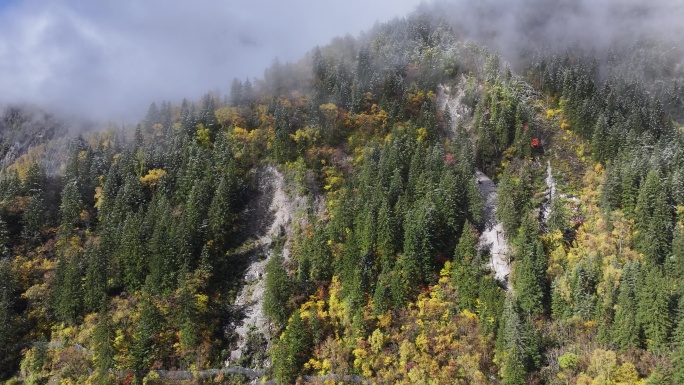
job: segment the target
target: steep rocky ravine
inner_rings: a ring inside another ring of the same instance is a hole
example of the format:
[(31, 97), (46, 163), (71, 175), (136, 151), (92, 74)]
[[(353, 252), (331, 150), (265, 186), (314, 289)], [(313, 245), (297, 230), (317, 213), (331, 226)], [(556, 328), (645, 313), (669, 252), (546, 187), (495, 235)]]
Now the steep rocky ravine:
[(484, 207), (483, 217), (484, 221), (484, 227), (480, 235), (479, 244), (480, 251), (489, 251), (490, 255), (489, 267), (493, 270), (497, 279), (508, 287), (508, 279), (511, 269), (510, 262), (508, 254), (509, 250), (504, 234), (502, 224), (496, 220), (497, 185), (481, 171), (476, 171), (476, 177), (479, 189), (483, 199)]
[[(237, 343), (225, 365), (233, 365), (237, 363), (245, 351), (250, 333), (257, 333), (262, 335), (265, 341), (269, 335), (269, 323), (267, 318), (263, 313), (263, 300), (265, 288), (265, 268), (268, 261), (274, 252), (275, 241), (280, 237), (286, 237), (291, 234), (293, 219), (299, 206), (303, 204), (303, 198), (288, 196), (282, 174), (273, 166), (268, 166), (258, 170), (255, 177), (258, 182), (257, 194), (252, 200), (245, 211), (245, 217), (253, 225), (255, 237), (243, 245), (243, 252), (251, 258), (250, 263), (244, 274), (244, 284), (237, 296), (234, 305), (237, 314), (241, 314), (245, 317), (234, 322), (234, 331), (237, 337)], [(287, 241), (281, 252), (287, 260), (289, 251)]]

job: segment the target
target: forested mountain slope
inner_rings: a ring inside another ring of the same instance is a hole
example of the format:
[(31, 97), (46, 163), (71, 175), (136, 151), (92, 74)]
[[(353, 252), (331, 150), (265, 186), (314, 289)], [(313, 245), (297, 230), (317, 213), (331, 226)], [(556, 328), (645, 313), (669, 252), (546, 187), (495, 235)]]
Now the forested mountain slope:
[[(418, 13), (377, 27), (358, 38), (339, 38), (295, 63), (274, 63), (260, 80), (235, 80), (228, 98), (209, 93), (198, 102), (152, 104), (146, 117), (135, 129), (113, 129), (56, 140), (49, 136), (3, 169), (0, 184), (0, 376), (11, 383), (243, 383), (251, 380), (239, 375), (200, 376), (199, 371), (231, 365), (265, 369), (265, 377), (279, 383), (314, 383), (333, 378), (380, 383), (545, 384), (684, 384), (684, 226), (684, 143), (679, 118), (683, 117), (682, 70), (656, 41), (630, 42), (603, 52), (536, 50), (514, 72), (501, 56), (461, 37), (447, 20)], [(301, 203), (287, 230), (255, 231), (253, 205), (265, 188), (260, 176), (275, 167), (284, 176), (285, 192)], [(237, 298), (248, 294), (244, 276), (255, 259), (254, 251), (271, 255), (265, 267), (263, 309), (270, 325), (247, 334), (235, 332), (245, 315)], [(506, 241), (510, 277), (490, 271), (491, 253), (478, 245), (481, 233), (492, 228), (478, 184), (482, 172), (497, 184), (496, 217)], [(197, 372), (197, 380), (172, 380), (167, 371)], [(546, 193), (549, 172), (558, 185), (556, 194)], [(440, 102), (446, 88), (458, 103)], [(42, 156), (56, 147), (60, 156)]]

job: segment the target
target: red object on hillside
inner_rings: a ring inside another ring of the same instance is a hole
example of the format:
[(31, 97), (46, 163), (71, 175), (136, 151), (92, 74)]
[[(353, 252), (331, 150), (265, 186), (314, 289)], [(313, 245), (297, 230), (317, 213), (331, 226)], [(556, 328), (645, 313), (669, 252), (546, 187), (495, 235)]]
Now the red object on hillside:
[(449, 153), (445, 155), (445, 163), (449, 165), (454, 165), (455, 163), (455, 159), (453, 155)]
[(528, 128), (527, 124), (526, 126), (525, 124), (523, 127), (523, 132), (526, 132)]
[(539, 145), (539, 139), (537, 138), (533, 138), (531, 142), (531, 146), (534, 147), (540, 146)]

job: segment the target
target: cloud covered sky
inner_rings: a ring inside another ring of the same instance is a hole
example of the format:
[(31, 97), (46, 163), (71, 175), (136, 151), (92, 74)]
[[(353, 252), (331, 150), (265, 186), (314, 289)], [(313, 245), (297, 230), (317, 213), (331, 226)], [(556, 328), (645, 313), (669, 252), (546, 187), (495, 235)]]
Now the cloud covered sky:
[[(91, 118), (119, 121), (139, 119), (152, 101), (168, 100), (176, 102), (185, 97), (195, 101), (210, 89), (227, 93), (233, 78), (260, 77), (277, 56), (281, 61), (296, 61), (316, 45), (324, 45), (334, 37), (370, 29), (376, 23), (407, 15), (418, 6), (421, 0), (350, 0), (342, 1), (288, 0), (0, 0), (0, 103), (28, 102), (49, 109)], [(487, 44), (500, 51), (506, 59), (515, 61), (523, 42), (533, 46), (552, 45), (558, 48), (574, 44), (601, 49), (614, 40), (631, 40), (643, 36), (667, 38), (681, 44), (684, 28), (684, 0), (426, 0), (421, 8), (451, 19), (464, 36)]]
[(528, 44), (534, 47), (551, 46), (558, 50), (578, 45), (588, 49), (595, 49), (600, 53), (616, 42), (629, 44), (641, 39), (652, 39), (680, 45), (684, 34), (684, 0), (480, 0), (476, 1), (460, 0), (450, 0), (422, 6), (424, 8), (450, 19), (464, 35), (485, 43), (498, 50), (509, 60), (516, 60), (515, 56), (522, 53), (521, 47)]
[(27, 102), (67, 113), (102, 119), (138, 119), (152, 101), (190, 99), (196, 99), (209, 90), (227, 91), (233, 78), (261, 77), (265, 68), (277, 57), (282, 61), (296, 61), (314, 46), (328, 43), (333, 37), (349, 33), (353, 35), (372, 27), (374, 23), (406, 15), (419, 4), (420, 0), (349, 0), (338, 2), (303, 0), (190, 0), (0, 0), (0, 103)]

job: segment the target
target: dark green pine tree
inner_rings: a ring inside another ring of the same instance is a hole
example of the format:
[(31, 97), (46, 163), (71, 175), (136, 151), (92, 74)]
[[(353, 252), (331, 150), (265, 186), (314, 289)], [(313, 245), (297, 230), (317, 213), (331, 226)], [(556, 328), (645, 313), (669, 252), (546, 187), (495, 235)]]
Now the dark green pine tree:
[(662, 183), (658, 172), (652, 169), (647, 175), (646, 179), (639, 192), (635, 212), (637, 220), (635, 226), (637, 231), (634, 238), (635, 248), (646, 256), (649, 261), (653, 261), (657, 263), (662, 263), (668, 254), (671, 245), (673, 225), (672, 223), (673, 217), (671, 206), (668, 201), (667, 194)]
[(670, 308), (669, 307), (670, 300), (667, 288), (659, 266), (647, 266), (641, 274), (641, 282), (638, 286), (637, 299), (637, 322), (643, 330), (646, 341), (646, 346), (649, 351), (656, 353), (664, 351), (669, 345), (669, 338), (671, 330)]
[(619, 289), (614, 320), (612, 330), (612, 341), (621, 349), (626, 349), (639, 347), (641, 343), (641, 331), (637, 322), (637, 300), (636, 296), (637, 290), (637, 282), (639, 274), (639, 266), (637, 262), (628, 262), (623, 269)]
[(490, 275), (486, 275), (481, 278), (479, 285), (478, 304), (476, 308), (480, 323), (480, 329), (485, 336), (495, 336), (499, 325), (502, 311), (504, 306), (505, 294), (499, 285), (496, 279)]
[(199, 314), (194, 297), (197, 293), (195, 288), (190, 285), (192, 275), (188, 272), (187, 265), (184, 265), (179, 274), (179, 281), (177, 294), (178, 296), (178, 316), (179, 334), (180, 332), (179, 344), (182, 351), (183, 368), (189, 368), (196, 363), (197, 354), (196, 349), (200, 341), (200, 323)]
[(434, 107), (429, 98), (423, 103), (419, 112), (418, 118), (416, 122), (421, 128), (425, 128), (427, 131), (427, 142), (431, 144), (437, 140), (438, 136), (438, 128), (435, 116)]
[(145, 133), (150, 134), (151, 136), (154, 124), (161, 122), (161, 117), (159, 109), (156, 104), (157, 103), (152, 102), (148, 109), (146, 116), (143, 121), (144, 125)]
[(432, 199), (432, 195), (428, 194), (422, 199), (416, 203), (412, 209), (408, 211), (407, 215), (404, 221), (404, 259), (407, 276), (409, 282), (429, 282), (434, 271), (434, 262), (433, 258), (434, 244), (433, 245), (437, 213)]
[(595, 315), (597, 301), (596, 294), (596, 286), (598, 282), (598, 276), (591, 260), (586, 260), (577, 264), (572, 273), (570, 283), (574, 314), (586, 321), (592, 320)]
[(84, 307), (87, 312), (93, 312), (101, 308), (103, 303), (106, 304), (107, 299), (108, 279), (107, 269), (108, 267), (106, 256), (97, 246), (90, 246), (86, 248), (85, 255), (86, 268), (85, 270), (84, 295)]
[(592, 153), (593, 157), (596, 162), (600, 162), (604, 164), (608, 159), (609, 144), (608, 133), (609, 129), (608, 122), (604, 115), (600, 115), (598, 119), (594, 128), (592, 139)]
[(23, 195), (28, 196), (34, 196), (39, 193), (43, 192), (46, 182), (47, 178), (45, 172), (41, 166), (37, 162), (32, 162), (27, 171), (23, 182), (22, 191)]
[(405, 194), (411, 197), (415, 197), (424, 195), (425, 191), (422, 191), (422, 187), (421, 179), (425, 169), (426, 157), (426, 151), (424, 146), (418, 146), (413, 153), (410, 163), (409, 168)]
[(419, 279), (420, 270), (415, 260), (411, 258), (407, 258), (405, 254), (399, 254), (394, 271), (390, 274), (389, 279), (390, 289), (393, 306), (399, 308), (406, 306), (411, 295), (416, 293), (418, 288), (415, 282), (420, 282)]
[(601, 295), (597, 295), (595, 318), (598, 324), (597, 335), (597, 341), (602, 344), (612, 344), (612, 327), (615, 314), (615, 307), (617, 300), (619, 286), (619, 282), (611, 283), (607, 282)]
[(393, 303), (391, 287), (391, 277), (393, 273), (390, 267), (386, 266), (381, 272), (378, 278), (373, 295), (374, 314), (384, 314), (389, 310), (393, 308)]
[(281, 327), (285, 325), (290, 314), (288, 303), (292, 293), (290, 280), (285, 269), (283, 256), (277, 253), (268, 260), (265, 270), (265, 287), (263, 307), (264, 312), (277, 326)]
[(208, 214), (208, 209), (213, 198), (213, 192), (210, 187), (212, 183), (209, 177), (196, 180), (195, 184), (191, 189), (183, 207), (183, 214), (181, 219), (178, 224), (183, 230), (182, 231), (186, 238), (184, 239), (193, 255), (198, 255), (204, 246), (206, 233), (206, 226), (202, 225)]
[(540, 314), (543, 310), (543, 294), (535, 271), (533, 258), (528, 254), (522, 256), (521, 261), (516, 265), (513, 285), (517, 300), (522, 310), (528, 314)]
[(42, 229), (46, 224), (46, 220), (45, 216), (47, 211), (45, 205), (42, 192), (38, 192), (34, 195), (30, 196), (26, 204), (22, 217), (22, 223), (23, 227), (22, 232), (22, 237), (28, 245), (35, 245), (40, 238)]
[(622, 202), (622, 184), (619, 165), (618, 166), (613, 163), (607, 163), (605, 173), (605, 179), (601, 194), (601, 207), (608, 213), (614, 210), (621, 208)]
[(216, 190), (208, 212), (208, 239), (214, 241), (215, 246), (223, 253), (226, 246), (230, 239), (233, 218), (236, 208), (237, 198), (238, 181), (233, 169), (228, 169), (221, 179)]
[[(388, 194), (386, 195), (388, 202), (389, 207), (392, 208), (397, 203), (399, 198), (402, 194), (404, 190), (404, 178), (402, 175), (402, 168), (395, 168), (392, 175), (390, 182)], [(398, 215), (395, 211), (395, 217)]]
[(393, 212), (388, 201), (383, 199), (378, 215), (377, 230), (377, 248), (381, 267), (391, 264), (392, 259), (393, 260), (396, 253), (396, 246), (397, 242), (396, 235), (396, 225)]
[(377, 230), (377, 210), (373, 201), (364, 202), (364, 208), (362, 209), (358, 218), (358, 224), (357, 228), (360, 233), (356, 236), (359, 240), (362, 253), (374, 253), (376, 248)]
[(59, 320), (70, 324), (74, 324), (83, 311), (83, 288), (81, 283), (82, 273), (78, 256), (71, 256), (70, 258), (62, 257), (57, 264), (55, 281), (54, 296), (54, 301), (53, 305), (55, 314)]
[(537, 368), (541, 358), (539, 352), (538, 343), (532, 326), (527, 319), (522, 316), (514, 300), (508, 297), (505, 302), (500, 322), (496, 345), (497, 353), (502, 359), (502, 383), (506, 385), (522, 385), (526, 383), (527, 374)]
[(671, 183), (672, 198), (677, 205), (684, 205), (684, 171), (678, 168), (674, 170), (674, 171), (671, 177)]
[(275, 160), (279, 163), (284, 163), (287, 161), (291, 160), (294, 150), (294, 141), (290, 138), (291, 130), (290, 125), (285, 115), (285, 107), (278, 103), (276, 106), (274, 116), (275, 120), (274, 125), (274, 133), (275, 135), (273, 143), (273, 153)]
[(157, 356), (158, 348), (156, 336), (157, 336), (162, 325), (162, 319), (149, 293), (143, 293), (142, 297), (139, 303), (139, 311), (140, 317), (134, 331), (133, 340), (130, 352), (134, 370), (140, 371), (149, 370)]
[(455, 251), (452, 268), (452, 283), (458, 292), (459, 300), (459, 307), (474, 312), (477, 306), (479, 291), (479, 285), (481, 277), (481, 273), (478, 267), (480, 263), (476, 250), (478, 239), (477, 230), (468, 222), (466, 222), (457, 246)]
[[(183, 162), (177, 180), (175, 195), (175, 202), (185, 202), (190, 200), (189, 196), (194, 188), (201, 186), (211, 181), (208, 171), (212, 169), (208, 153), (209, 152), (193, 142), (184, 148), (183, 153)], [(199, 191), (198, 194), (203, 197), (208, 196), (209, 204), (214, 187), (206, 186), (205, 189)]]
[(193, 137), (197, 123), (194, 104), (189, 103), (186, 99), (183, 99), (180, 110), (180, 114), (181, 132), (187, 137)]
[(302, 318), (298, 309), (290, 319), (286, 329), (280, 339), (274, 346), (272, 354), (273, 369), (275, 378), (277, 384), (288, 384), (293, 383), (302, 366), (307, 360), (309, 356), (312, 342), (312, 336), (309, 329)]
[(468, 211), (467, 182), (463, 183), (457, 177), (452, 169), (444, 168), (439, 181), (437, 196), (437, 209), (439, 224), (437, 237), (444, 241), (440, 243), (448, 243), (456, 238), (461, 231), (466, 219), (464, 215)]
[(244, 103), (244, 87), (242, 81), (236, 78), (234, 78), (231, 84), (230, 97), (230, 104), (233, 106), (238, 106)]
[(518, 234), (518, 228), (520, 227), (522, 219), (526, 217), (529, 210), (531, 208), (530, 203), (532, 187), (531, 182), (531, 176), (527, 170), (521, 169), (517, 172), (507, 168), (504, 172), (498, 187), (497, 195), (496, 216), (502, 223), (504, 233), (510, 236)]
[(474, 176), (474, 170), (464, 167), (460, 171), (460, 179), (466, 186), (466, 190), (467, 208), (468, 214), (467, 218), (473, 223), (479, 224), (483, 222), (484, 202), (479, 190), (477, 182)]
[(8, 201), (22, 194), (23, 185), (21, 181), (17, 170), (13, 170), (11, 171), (5, 171), (0, 177), (0, 199)]
[(621, 199), (623, 212), (625, 213), (628, 218), (635, 218), (635, 210), (639, 193), (639, 176), (637, 171), (634, 166), (629, 163), (622, 164), (620, 175), (621, 177), (620, 195)]
[(17, 370), (17, 365), (20, 357), (19, 332), (17, 315), (14, 306), (16, 291), (16, 281), (12, 269), (11, 260), (6, 258), (0, 258), (0, 326), (0, 361), (0, 380), (4, 380)]
[(672, 244), (672, 248), (670, 256), (667, 260), (665, 266), (665, 271), (668, 277), (677, 283), (675, 286), (684, 290), (684, 285), (682, 285), (684, 278), (684, 227), (680, 225), (675, 227)]
[(497, 152), (496, 143), (492, 125), (488, 116), (486, 116), (484, 111), (488, 108), (482, 101), (481, 103), (477, 103), (474, 114), (474, 123), (477, 130), (476, 153), (476, 161), (479, 168), (486, 172), (490, 170), (490, 163), (496, 158)]
[(212, 135), (212, 140), (215, 139), (216, 133), (218, 126), (218, 122), (215, 113), (217, 103), (215, 99), (212, 94), (208, 93), (202, 99), (202, 103), (199, 114), (199, 122), (209, 129)]
[(561, 278), (557, 277), (553, 282), (551, 288), (551, 313), (552, 317), (556, 320), (562, 320), (570, 317), (571, 313), (571, 309), (570, 305), (567, 300), (563, 296), (561, 290)]
[(10, 257), (10, 237), (8, 227), (6, 222), (0, 218), (0, 259)]
[(141, 212), (136, 213), (130, 213), (123, 224), (123, 229), (120, 240), (118, 253), (122, 267), (123, 281), (127, 289), (132, 292), (140, 289), (144, 283), (147, 272), (147, 262), (145, 258), (145, 245), (142, 236), (143, 216)]
[(546, 272), (546, 257), (538, 233), (539, 232), (536, 220), (532, 215), (529, 214), (524, 216), (517, 240), (517, 247), (516, 258), (519, 262), (515, 268), (513, 279), (513, 286), (517, 302), (522, 310), (527, 314), (534, 315), (543, 313), (547, 289), (545, 276)]
[(676, 314), (677, 320), (676, 327), (673, 332), (672, 341), (675, 348), (672, 354), (673, 372), (673, 377), (674, 383), (679, 384), (684, 383), (684, 296), (680, 296)]
[[(311, 264), (310, 269), (310, 278), (315, 281), (329, 281), (332, 277), (333, 271), (332, 256), (326, 243), (328, 239), (330, 239), (324, 226), (315, 226), (313, 230), (313, 236), (305, 243), (305, 251)], [(312, 217), (309, 223), (315, 223), (316, 219)], [(368, 256), (374, 256), (374, 253), (370, 252), (369, 251)]]
[(149, 272), (145, 284), (149, 286), (150, 292), (159, 293), (167, 293), (172, 290), (177, 282), (176, 275), (180, 266), (178, 266), (178, 261), (173, 258), (176, 254), (172, 244), (169, 240), (171, 235), (172, 224), (171, 211), (168, 200), (163, 194), (157, 193), (150, 205), (143, 226), (149, 226), (151, 233), (148, 244), (149, 255), (147, 259)]
[(103, 301), (98, 317), (98, 322), (93, 330), (92, 341), (92, 348), (96, 370), (95, 379), (95, 383), (104, 385), (112, 383), (114, 379), (109, 371), (114, 368), (116, 352), (114, 347), (115, 329), (110, 316), (107, 310), (107, 303)]
[(556, 230), (560, 230), (563, 234), (570, 230), (569, 216), (568, 212), (567, 207), (563, 201), (559, 196), (555, 196), (551, 198), (550, 213), (548, 218), (547, 227), (549, 232), (552, 232)]

